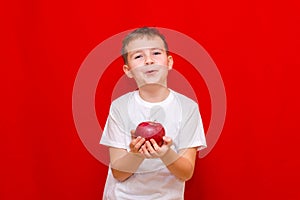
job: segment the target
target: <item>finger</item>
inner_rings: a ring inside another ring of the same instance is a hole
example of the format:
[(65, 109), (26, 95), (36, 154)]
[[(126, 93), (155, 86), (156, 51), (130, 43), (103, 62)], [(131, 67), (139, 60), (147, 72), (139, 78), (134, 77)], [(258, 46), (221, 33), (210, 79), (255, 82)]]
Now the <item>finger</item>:
[(156, 152), (157, 151), (153, 148), (152, 144), (148, 141), (146, 141), (146, 146), (148, 151), (151, 156), (152, 154), (152, 157), (157, 155)]
[(141, 137), (136, 137), (138, 138), (133, 138), (131, 142), (132, 145), (134, 146), (139, 142), (140, 138)]
[(137, 153), (139, 150), (139, 148), (135, 145), (131, 143), (130, 146), (130, 152), (135, 153)]
[(141, 147), (142, 153), (146, 158), (151, 158), (151, 156), (147, 149), (146, 145), (145, 144)]
[(151, 141), (153, 149), (156, 151), (159, 150), (160, 147), (159, 146), (154, 139), (149, 140)]
[(145, 142), (145, 138), (143, 138), (139, 136), (138, 136), (136, 140), (136, 145), (139, 149)]
[(157, 143), (154, 139), (150, 139), (150, 141), (152, 145), (157, 144)]
[(171, 142), (173, 140), (171, 138), (167, 136), (163, 136), (163, 140), (166, 142)]
[(166, 136), (163, 137), (164, 143), (165, 144), (169, 146), (171, 146), (173, 142), (171, 138)]
[(131, 137), (132, 139), (136, 138), (135, 134), (135, 130), (131, 130), (130, 133), (131, 133)]
[(137, 138), (132, 140), (129, 146), (132, 152), (136, 152), (135, 153), (139, 151), (140, 148), (143, 144), (145, 140), (144, 138), (138, 137)]

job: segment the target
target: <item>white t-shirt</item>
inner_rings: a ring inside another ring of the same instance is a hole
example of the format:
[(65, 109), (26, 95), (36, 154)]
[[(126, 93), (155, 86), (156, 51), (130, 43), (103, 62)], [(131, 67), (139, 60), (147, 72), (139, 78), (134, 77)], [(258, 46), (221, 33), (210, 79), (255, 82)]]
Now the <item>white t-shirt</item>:
[[(173, 142), (172, 149), (177, 152), (181, 149), (196, 147), (199, 150), (206, 147), (206, 141), (201, 118), (198, 106), (194, 101), (174, 91), (170, 90), (170, 94), (164, 101), (157, 103), (152, 103), (144, 101), (139, 95), (138, 91), (131, 92), (124, 95), (113, 101), (110, 110), (100, 143), (106, 146), (130, 150), (129, 145), (131, 141), (131, 136), (130, 131), (135, 129), (139, 123), (146, 121), (155, 121), (161, 123), (165, 129), (166, 135), (172, 138)], [(110, 168), (109, 168), (103, 199), (112, 200), (133, 200), (137, 199), (150, 200), (161, 199), (165, 200), (176, 199), (183, 199), (185, 183), (174, 176), (167, 168), (159, 158), (155, 159), (145, 159), (134, 174), (126, 180), (122, 182), (117, 181), (113, 176)]]

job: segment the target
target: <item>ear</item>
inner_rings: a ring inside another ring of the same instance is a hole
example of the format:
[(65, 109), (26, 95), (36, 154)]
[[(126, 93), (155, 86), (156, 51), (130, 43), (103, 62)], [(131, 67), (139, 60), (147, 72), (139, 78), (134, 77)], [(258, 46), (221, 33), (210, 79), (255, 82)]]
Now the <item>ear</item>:
[(174, 64), (173, 58), (170, 54), (167, 58), (168, 60), (168, 70), (171, 70), (173, 67), (173, 62)]
[(130, 68), (128, 65), (123, 65), (123, 70), (125, 74), (126, 74), (128, 78), (133, 78)]

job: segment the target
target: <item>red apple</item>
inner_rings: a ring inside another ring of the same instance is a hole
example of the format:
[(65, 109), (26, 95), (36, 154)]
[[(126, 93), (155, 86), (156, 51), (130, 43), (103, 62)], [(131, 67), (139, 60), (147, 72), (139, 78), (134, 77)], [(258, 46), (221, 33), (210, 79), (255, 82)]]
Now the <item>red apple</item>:
[(162, 146), (163, 142), (163, 137), (165, 134), (165, 130), (161, 123), (151, 121), (147, 121), (145, 122), (141, 122), (137, 127), (135, 131), (135, 136), (140, 136), (144, 138), (149, 141), (150, 139), (154, 139), (159, 146)]

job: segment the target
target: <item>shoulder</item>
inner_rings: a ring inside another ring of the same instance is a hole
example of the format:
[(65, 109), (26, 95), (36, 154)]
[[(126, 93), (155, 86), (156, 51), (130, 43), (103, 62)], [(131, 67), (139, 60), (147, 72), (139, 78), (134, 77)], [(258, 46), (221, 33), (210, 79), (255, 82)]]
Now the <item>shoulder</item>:
[(174, 94), (175, 98), (179, 105), (180, 109), (181, 110), (183, 119), (187, 119), (191, 116), (195, 114), (200, 113), (199, 107), (197, 103), (197, 102), (190, 98), (180, 93), (172, 91)]
[(113, 100), (111, 103), (109, 111), (109, 115), (114, 118), (118, 118), (121, 119), (123, 115), (124, 116), (128, 116), (126, 115), (128, 112), (128, 107), (129, 103), (134, 95), (134, 92), (129, 92)]
[(190, 98), (182, 94), (172, 90), (171, 91), (174, 95), (175, 99), (181, 104), (181, 106), (187, 107), (191, 107), (193, 108), (198, 107), (198, 106), (197, 102)]
[(135, 91), (131, 91), (133, 92), (129, 92), (117, 98), (112, 101), (112, 105), (110, 106), (115, 107), (126, 106), (128, 104), (129, 100), (133, 98), (134, 96)]

